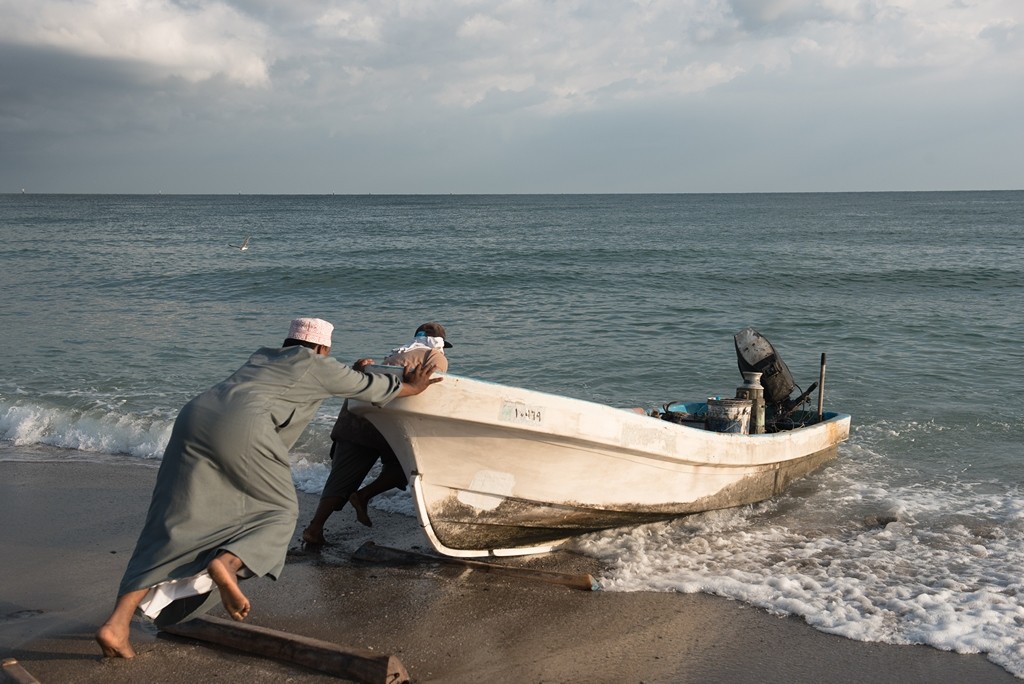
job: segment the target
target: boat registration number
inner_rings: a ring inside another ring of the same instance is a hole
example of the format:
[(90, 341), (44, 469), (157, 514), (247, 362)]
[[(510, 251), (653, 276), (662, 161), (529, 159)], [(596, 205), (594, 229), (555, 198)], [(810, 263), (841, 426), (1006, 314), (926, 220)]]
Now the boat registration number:
[(538, 424), (543, 422), (541, 408), (529, 406), (524, 403), (504, 401), (502, 404), (499, 419), (504, 421), (517, 423)]

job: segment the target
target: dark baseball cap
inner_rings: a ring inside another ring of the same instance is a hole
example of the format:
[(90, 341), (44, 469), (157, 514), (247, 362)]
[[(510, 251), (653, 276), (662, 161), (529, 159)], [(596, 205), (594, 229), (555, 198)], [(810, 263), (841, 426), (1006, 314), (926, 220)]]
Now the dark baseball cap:
[(438, 337), (444, 339), (444, 348), (450, 348), (454, 346), (447, 339), (447, 335), (444, 327), (440, 324), (436, 322), (428, 322), (419, 326), (416, 331), (416, 335), (423, 334), (430, 337)]

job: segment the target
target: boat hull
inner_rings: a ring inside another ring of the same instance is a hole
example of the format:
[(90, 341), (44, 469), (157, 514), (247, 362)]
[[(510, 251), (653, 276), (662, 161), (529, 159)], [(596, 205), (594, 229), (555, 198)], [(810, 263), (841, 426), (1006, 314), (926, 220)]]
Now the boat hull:
[(791, 483), (836, 456), (839, 444), (849, 436), (850, 416), (827, 413), (824, 420), (808, 427), (771, 434), (749, 435), (712, 432), (594, 403), (449, 375), (422, 395), (395, 400), (383, 408), (352, 401), (350, 407), (374, 423), (393, 447), (412, 484), (420, 522), (436, 550), (454, 556), (510, 555), (546, 551), (567, 538), (598, 530), (645, 523), (761, 501), (779, 494)]

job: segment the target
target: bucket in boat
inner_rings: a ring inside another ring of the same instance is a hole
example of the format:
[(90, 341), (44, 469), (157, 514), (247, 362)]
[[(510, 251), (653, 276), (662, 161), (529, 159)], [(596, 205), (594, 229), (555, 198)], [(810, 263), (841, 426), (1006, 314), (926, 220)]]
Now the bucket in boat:
[(752, 401), (748, 399), (719, 399), (709, 398), (707, 402), (708, 407), (707, 416), (707, 429), (711, 431), (730, 433), (749, 434), (749, 429), (752, 406)]

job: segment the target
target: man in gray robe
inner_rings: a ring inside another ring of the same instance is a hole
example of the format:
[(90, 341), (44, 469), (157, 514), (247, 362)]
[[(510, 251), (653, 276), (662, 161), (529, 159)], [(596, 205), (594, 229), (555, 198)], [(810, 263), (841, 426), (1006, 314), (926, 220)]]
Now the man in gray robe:
[(283, 568), (288, 544), (296, 526), (298, 507), (288, 453), (325, 398), (336, 396), (383, 404), (397, 397), (415, 395), (442, 378), (431, 378), (434, 368), (425, 365), (407, 370), (402, 380), (390, 375), (361, 373), (329, 357), (333, 325), (320, 319), (302, 318), (294, 320), (282, 348), (261, 348), (232, 376), (191, 400), (178, 414), (160, 467), (145, 525), (124, 575), (113, 612), (95, 636), (106, 656), (134, 657), (129, 640), (131, 618), (139, 608), (162, 626), (186, 620), (210, 609), (219, 598), (232, 619), (243, 620), (251, 607), (238, 585), (238, 578), (267, 575), (276, 580)]

